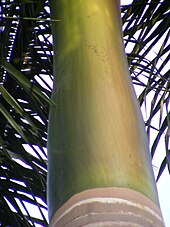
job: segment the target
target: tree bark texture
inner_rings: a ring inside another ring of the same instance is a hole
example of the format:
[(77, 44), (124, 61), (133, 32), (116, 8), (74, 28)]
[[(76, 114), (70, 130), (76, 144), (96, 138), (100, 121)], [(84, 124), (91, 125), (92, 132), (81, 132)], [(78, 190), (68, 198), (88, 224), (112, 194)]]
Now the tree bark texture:
[[(92, 189), (97, 190), (101, 188), (106, 188), (102, 191), (107, 193), (107, 188), (124, 188), (131, 189), (148, 198), (155, 206), (159, 207), (155, 182), (151, 164), (147, 138), (138, 102), (133, 88), (128, 68), (123, 44), (119, 0), (53, 0), (51, 4), (52, 18), (61, 20), (53, 23), (54, 47), (55, 54), (54, 59), (54, 85), (52, 98), (58, 105), (57, 109), (51, 107), (49, 122), (48, 145), (48, 192), (49, 218), (51, 222), (57, 210), (62, 207), (64, 203), (76, 194)], [(114, 211), (115, 204), (120, 204), (120, 214), (123, 207), (122, 203), (113, 203), (111, 209)], [(119, 217), (124, 222), (123, 215)], [(93, 209), (97, 209), (96, 204)], [(129, 201), (127, 198), (127, 207)], [(108, 219), (109, 222), (114, 220)], [(73, 215), (72, 211), (69, 215)]]
[(51, 224), (51, 227), (62, 227), (60, 226), (71, 227), (85, 226), (88, 227), (100, 227), (98, 226), (107, 227), (111, 226), (114, 227), (122, 226), (120, 227), (159, 227), (164, 226), (161, 214), (159, 208), (147, 197), (142, 194), (131, 189), (123, 188), (118, 188), (107, 188), (93, 189), (82, 192), (75, 195), (64, 204), (56, 213)]

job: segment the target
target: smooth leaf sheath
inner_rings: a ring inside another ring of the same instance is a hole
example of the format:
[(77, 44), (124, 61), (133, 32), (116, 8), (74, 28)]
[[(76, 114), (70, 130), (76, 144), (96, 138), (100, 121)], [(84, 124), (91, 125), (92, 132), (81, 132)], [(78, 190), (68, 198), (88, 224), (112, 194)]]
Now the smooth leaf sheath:
[(52, 18), (61, 20), (53, 23), (54, 45), (55, 54), (54, 59), (54, 75), (55, 79), (52, 100), (57, 103), (58, 109), (51, 107), (48, 141), (48, 153), (49, 157), (48, 170), (48, 198), (50, 219), (58, 208), (73, 195), (87, 189), (105, 187), (120, 187), (131, 188), (142, 193), (158, 204), (153, 174), (151, 166), (147, 139), (142, 118), (129, 73), (122, 40), (121, 21), (120, 16), (119, 1), (107, 0), (58, 0), (56, 1), (51, 1)]

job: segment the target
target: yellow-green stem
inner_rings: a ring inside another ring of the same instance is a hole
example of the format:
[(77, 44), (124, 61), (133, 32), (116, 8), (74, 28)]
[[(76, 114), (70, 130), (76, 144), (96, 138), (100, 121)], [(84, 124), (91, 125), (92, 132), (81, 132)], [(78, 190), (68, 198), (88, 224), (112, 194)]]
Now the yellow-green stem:
[(67, 200), (76, 193), (92, 188), (111, 187), (119, 187), (130, 188), (140, 192), (148, 197), (156, 203), (158, 203), (156, 189), (151, 165), (147, 139), (140, 111), (133, 87), (131, 82), (122, 40), (119, 0), (59, 0), (55, 1), (51, 1), (52, 18), (61, 20), (53, 23), (54, 45), (55, 50), (54, 63), (54, 75), (55, 79), (52, 99), (57, 103), (58, 109), (51, 107), (48, 141), (49, 162), (48, 189), (49, 213), (51, 219), (55, 211)]

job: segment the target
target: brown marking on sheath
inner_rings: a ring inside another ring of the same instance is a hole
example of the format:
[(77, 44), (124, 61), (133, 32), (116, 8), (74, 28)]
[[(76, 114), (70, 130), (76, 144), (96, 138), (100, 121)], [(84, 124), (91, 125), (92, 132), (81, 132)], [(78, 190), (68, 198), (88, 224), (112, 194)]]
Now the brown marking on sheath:
[(138, 192), (131, 189), (123, 188), (118, 188), (104, 188), (92, 189), (84, 191), (75, 195), (68, 200), (61, 208), (57, 210), (49, 227), (75, 227), (82, 226), (91, 227), (100, 226), (104, 227), (108, 226), (135, 227), (163, 227), (164, 225), (161, 213), (159, 207), (148, 198), (144, 195)]

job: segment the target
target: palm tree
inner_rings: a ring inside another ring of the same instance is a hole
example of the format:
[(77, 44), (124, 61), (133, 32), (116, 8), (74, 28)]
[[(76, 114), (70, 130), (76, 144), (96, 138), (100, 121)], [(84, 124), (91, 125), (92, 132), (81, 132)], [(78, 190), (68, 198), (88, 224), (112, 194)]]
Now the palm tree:
[[(43, 226), (47, 226), (47, 221), (43, 211), (47, 209), (46, 200), (46, 189), (47, 157), (46, 146), (49, 105), (56, 105), (49, 101), (52, 89), (47, 80), (51, 82), (53, 79), (52, 65), (53, 47), (51, 39), (51, 33), (49, 9), (48, 1), (31, 1), (27, 0), (23, 1), (7, 1), (3, 0), (1, 6), (0, 27), (1, 31), (0, 35), (1, 39), (0, 43), (1, 63), (1, 81), (0, 85), (1, 93), (1, 115), (0, 119), (1, 129), (0, 139), (1, 143), (0, 183), (1, 187), (0, 192), (1, 199), (0, 220), (2, 226), (35, 226), (35, 222)], [(154, 156), (158, 144), (161, 138), (165, 138), (166, 156), (162, 155), (162, 163), (159, 169), (157, 178), (159, 178), (166, 165), (169, 165), (168, 135), (169, 121), (168, 103), (169, 97), (169, 71), (165, 70), (168, 59), (169, 48), (168, 41), (169, 16), (168, 18), (169, 0), (165, 0), (161, 2), (155, 1), (135, 1), (131, 4), (126, 6), (121, 6), (125, 46), (128, 47), (130, 43), (134, 45), (132, 49), (127, 48), (127, 56), (132, 80), (135, 86), (141, 88), (141, 92), (138, 97), (141, 106), (148, 105), (147, 98), (151, 93), (152, 99), (150, 106), (150, 111), (145, 121), (148, 138), (150, 133), (156, 132), (154, 143), (151, 146), (151, 155)], [(39, 208), (40, 217), (34, 218), (27, 207), (27, 203), (32, 204)], [(161, 44), (155, 56), (151, 59), (149, 54), (157, 43)], [(160, 117), (159, 125), (154, 126), (154, 119), (158, 114)], [(59, 18), (53, 20), (57, 23)]]
[(154, 178), (149, 160), (146, 136), (134, 92), (131, 84), (122, 44), (121, 23), (119, 8), (119, 1), (92, 0), (78, 1), (71, 0), (67, 1), (62, 0), (57, 2), (51, 0), (52, 19), (60, 19), (59, 23), (53, 22), (54, 50), (57, 56), (54, 60), (54, 73), (55, 77), (52, 100), (57, 103), (58, 108), (51, 107), (49, 122), (48, 151), (48, 199), (50, 226), (63, 226), (67, 225), (74, 226), (88, 225), (103, 226), (121, 226), (139, 224), (143, 226), (163, 226), (154, 182)]

